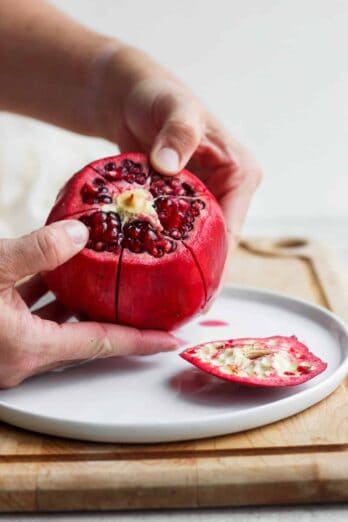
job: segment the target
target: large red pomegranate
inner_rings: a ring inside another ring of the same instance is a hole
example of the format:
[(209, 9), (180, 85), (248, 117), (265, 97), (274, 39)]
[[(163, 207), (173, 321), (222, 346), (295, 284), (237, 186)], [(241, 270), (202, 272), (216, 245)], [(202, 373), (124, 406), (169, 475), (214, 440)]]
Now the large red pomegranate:
[(62, 303), (76, 313), (82, 314), (92, 319), (119, 323), (140, 328), (173, 329), (204, 309), (218, 288), (227, 252), (227, 241), (224, 223), (220, 208), (213, 196), (199, 179), (185, 169), (173, 177), (167, 177), (159, 174), (152, 169), (145, 154), (131, 153), (94, 161), (75, 174), (60, 191), (46, 223), (64, 219), (78, 219), (88, 226), (90, 234), (88, 244), (79, 254), (57, 269), (45, 274), (48, 285)]

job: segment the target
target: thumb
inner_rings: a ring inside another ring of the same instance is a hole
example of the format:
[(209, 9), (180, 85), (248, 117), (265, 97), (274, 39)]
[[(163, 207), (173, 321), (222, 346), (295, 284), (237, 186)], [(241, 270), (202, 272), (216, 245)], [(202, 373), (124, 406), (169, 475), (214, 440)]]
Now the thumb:
[(66, 220), (53, 223), (18, 239), (5, 239), (0, 242), (0, 283), (13, 283), (24, 277), (41, 271), (52, 270), (65, 262), (76, 254), (83, 248), (87, 241), (88, 237), (88, 231), (84, 224), (76, 220)]
[(168, 175), (172, 175), (176, 174), (183, 169), (200, 143), (203, 132), (203, 124), (200, 109), (192, 102), (182, 102), (177, 101), (175, 106), (170, 109), (165, 116), (162, 126), (154, 141), (150, 156), (152, 166), (161, 173)]

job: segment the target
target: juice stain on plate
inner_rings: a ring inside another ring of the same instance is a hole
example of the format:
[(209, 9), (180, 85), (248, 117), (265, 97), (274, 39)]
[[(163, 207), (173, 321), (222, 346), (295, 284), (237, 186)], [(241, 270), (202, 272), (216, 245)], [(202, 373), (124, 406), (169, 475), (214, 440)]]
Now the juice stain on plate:
[(209, 327), (230, 326), (229, 325), (229, 323), (225, 321), (219, 320), (205, 320), (199, 322), (199, 325)]

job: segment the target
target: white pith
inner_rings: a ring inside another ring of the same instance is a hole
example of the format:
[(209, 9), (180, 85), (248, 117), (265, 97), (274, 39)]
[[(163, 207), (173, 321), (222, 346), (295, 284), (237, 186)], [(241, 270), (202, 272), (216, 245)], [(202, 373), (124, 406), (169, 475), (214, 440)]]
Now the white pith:
[(114, 212), (118, 214), (121, 220), (122, 225), (135, 218), (146, 219), (151, 222), (151, 224), (157, 228), (162, 228), (155, 208), (153, 204), (154, 203), (154, 199), (150, 191), (143, 189), (136, 189), (128, 188), (115, 196), (112, 203), (103, 205), (101, 210), (105, 212)]
[[(271, 348), (278, 342), (274, 340), (269, 340), (267, 345), (256, 341), (243, 342), (240, 346), (221, 350), (225, 344), (218, 342), (206, 343), (192, 353), (192, 356), (219, 368), (223, 373), (245, 377), (253, 377), (262, 378), (276, 375), (281, 377), (288, 378), (302, 375), (299, 366), (311, 368), (309, 363), (298, 360), (285, 349), (291, 345), (284, 341), (276, 351)], [(285, 373), (289, 371), (292, 375)]]

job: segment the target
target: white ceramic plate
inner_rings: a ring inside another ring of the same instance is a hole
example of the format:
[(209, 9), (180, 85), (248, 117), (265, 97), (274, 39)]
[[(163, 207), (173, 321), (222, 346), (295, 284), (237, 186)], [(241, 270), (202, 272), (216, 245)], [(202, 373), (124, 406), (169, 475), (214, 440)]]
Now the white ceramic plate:
[[(307, 383), (294, 387), (271, 389), (245, 387), (220, 380), (195, 368), (174, 353), (159, 354), (150, 357), (116, 358), (90, 362), (58, 373), (54, 372), (32, 378), (16, 388), (0, 392), (0, 417), (3, 421), (28, 429), (49, 434), (94, 441), (142, 443), (185, 440), (231, 433), (257, 427), (284, 418), (301, 411), (329, 395), (339, 384), (348, 372), (348, 339), (346, 326), (336, 317), (322, 308), (278, 294), (250, 288), (229, 287), (224, 290), (206, 315), (198, 318), (176, 333), (187, 343), (180, 349), (206, 341), (240, 337), (258, 337), (277, 335), (295, 335), (317, 355), (328, 363), (326, 371)], [(226, 321), (226, 326), (205, 326), (199, 323), (211, 320)]]

